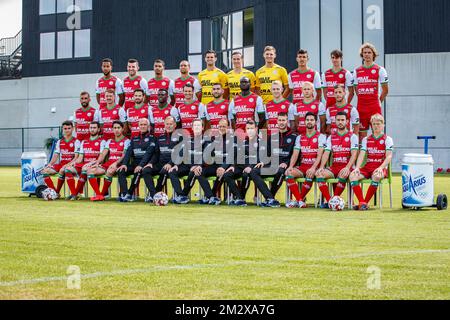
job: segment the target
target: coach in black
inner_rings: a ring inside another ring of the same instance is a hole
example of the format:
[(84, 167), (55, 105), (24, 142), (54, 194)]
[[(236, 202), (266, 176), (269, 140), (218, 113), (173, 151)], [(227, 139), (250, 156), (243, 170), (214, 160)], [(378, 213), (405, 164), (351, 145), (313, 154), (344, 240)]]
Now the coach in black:
[[(277, 119), (278, 132), (267, 138), (267, 150), (269, 150), (270, 158), (270, 163), (265, 165), (264, 168), (256, 167), (251, 171), (250, 176), (258, 189), (267, 200), (261, 206), (272, 207), (280, 207), (280, 202), (274, 199), (276, 194), (284, 181), (285, 172), (289, 165), (290, 159), (292, 155), (296, 139), (296, 134), (291, 131), (288, 127), (288, 113), (279, 113)], [(273, 182), (270, 189), (267, 186), (263, 179), (267, 177), (273, 177)], [(276, 170), (275, 174), (270, 172)]]
[[(132, 139), (129, 148), (128, 148), (122, 161), (122, 165), (118, 169), (118, 179), (120, 187), (120, 191), (119, 200), (123, 202), (133, 201), (132, 195), (139, 182), (144, 165), (145, 166), (149, 163), (153, 165), (157, 162), (156, 143), (155, 137), (149, 133), (150, 124), (148, 118), (143, 118), (139, 120), (140, 134)], [(127, 176), (133, 175), (134, 174), (130, 187), (127, 192)]]

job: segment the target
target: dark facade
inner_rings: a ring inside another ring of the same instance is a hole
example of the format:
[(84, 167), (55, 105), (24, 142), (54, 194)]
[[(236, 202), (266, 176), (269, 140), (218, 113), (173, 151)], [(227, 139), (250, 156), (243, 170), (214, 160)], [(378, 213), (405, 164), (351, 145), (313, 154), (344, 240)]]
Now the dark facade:
[[(91, 29), (91, 56), (87, 58), (49, 61), (40, 61), (40, 33), (49, 29), (64, 30), (67, 13), (59, 14), (52, 17), (39, 15), (39, 0), (23, 0), (23, 76), (28, 77), (99, 72), (99, 65), (102, 58), (109, 57), (113, 59), (116, 71), (125, 71), (126, 61), (131, 57), (139, 59), (143, 70), (151, 70), (153, 61), (159, 57), (165, 60), (167, 69), (177, 69), (180, 60), (187, 58), (187, 25), (189, 20), (201, 18), (204, 22), (202, 30), (202, 48), (209, 48), (211, 44), (211, 36), (208, 24), (212, 17), (252, 7), (254, 11), (254, 66), (263, 65), (262, 51), (265, 45), (269, 44), (277, 47), (277, 62), (290, 70), (296, 68), (295, 54), (299, 46), (299, 0), (126, 0), (92, 0), (92, 11), (82, 14), (82, 25)], [(450, 21), (446, 15), (450, 8), (449, 2), (444, 0), (421, 1), (417, 0), (384, 0), (384, 9), (385, 53), (404, 53), (450, 51)]]

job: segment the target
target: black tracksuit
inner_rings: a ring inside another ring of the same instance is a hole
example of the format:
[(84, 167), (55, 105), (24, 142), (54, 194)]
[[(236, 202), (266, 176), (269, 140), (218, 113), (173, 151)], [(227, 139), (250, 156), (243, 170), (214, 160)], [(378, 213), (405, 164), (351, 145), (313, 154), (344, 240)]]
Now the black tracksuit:
[[(216, 167), (216, 172), (218, 168), (222, 168), (226, 170), (235, 163), (235, 150), (237, 145), (235, 137), (229, 133), (224, 135), (218, 136), (214, 136), (213, 139), (212, 144), (214, 148), (214, 160)], [(212, 190), (213, 195), (217, 195), (220, 187), (223, 181), (223, 176), (216, 178)]]

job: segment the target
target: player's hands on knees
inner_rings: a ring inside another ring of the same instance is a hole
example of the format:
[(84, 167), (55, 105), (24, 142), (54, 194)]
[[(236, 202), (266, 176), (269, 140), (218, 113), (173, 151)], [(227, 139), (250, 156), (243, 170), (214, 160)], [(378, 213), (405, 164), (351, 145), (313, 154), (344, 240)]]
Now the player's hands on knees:
[(146, 167), (153, 169), (153, 164), (152, 163), (149, 163), (143, 167), (146, 168), (148, 168)]
[(345, 168), (341, 169), (338, 176), (341, 178), (346, 179), (348, 177), (350, 173), (350, 168), (349, 170), (346, 166)]
[(248, 168), (245, 168), (243, 172), (249, 174), (252, 170), (252, 168), (250, 167), (246, 167)]
[(116, 170), (119, 171), (127, 171), (127, 166), (126, 165), (122, 165)]
[(225, 169), (223, 168), (219, 168), (216, 170), (216, 174), (219, 178), (222, 177), (225, 172)]
[(179, 166), (175, 165), (169, 169), (168, 172), (170, 173), (171, 172), (178, 171), (178, 167)]
[(288, 165), (285, 163), (283, 163), (279, 165), (279, 168), (286, 169)]
[(134, 173), (138, 173), (141, 172), (143, 168), (141, 166), (137, 166), (134, 171)]
[(265, 164), (261, 162), (257, 164), (256, 164), (254, 168), (262, 168), (264, 165)]
[(316, 170), (313, 168), (311, 168), (307, 170), (306, 175), (307, 178), (312, 179), (316, 176), (315, 175)]
[(376, 169), (373, 174), (375, 178), (381, 180), (384, 176), (384, 172), (382, 168), (380, 167)]
[(351, 175), (360, 175), (360, 169), (359, 168), (355, 168), (351, 173)]
[(225, 173), (230, 172), (235, 172), (235, 168), (232, 166), (228, 168), (225, 172)]
[(202, 172), (202, 167), (200, 166), (196, 166), (194, 169), (194, 173), (196, 176), (200, 176)]
[(172, 166), (169, 164), (167, 164), (163, 166), (163, 169), (168, 172), (171, 170)]

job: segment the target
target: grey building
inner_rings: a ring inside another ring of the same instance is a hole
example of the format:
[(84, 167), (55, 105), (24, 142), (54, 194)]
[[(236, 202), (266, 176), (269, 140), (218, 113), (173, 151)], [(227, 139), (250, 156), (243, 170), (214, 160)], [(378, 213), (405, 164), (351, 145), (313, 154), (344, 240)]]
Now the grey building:
[(357, 51), (363, 42), (372, 42), (381, 54), (377, 61), (387, 69), (390, 80), (390, 92), (384, 107), (388, 134), (393, 137), (396, 147), (394, 168), (398, 170), (402, 153), (423, 151), (423, 142), (417, 140), (418, 135), (433, 135), (438, 138), (431, 143), (430, 151), (439, 167), (450, 168), (450, 140), (447, 127), (450, 117), (450, 35), (450, 2), (443, 0), (420, 1), (415, 0), (216, 0), (23, 0), (23, 27), (17, 38), (0, 40), (0, 98), (0, 109), (3, 115), (0, 119), (0, 164), (17, 164), (22, 148), (22, 140), (25, 149), (41, 149), (45, 138), (57, 134), (57, 130), (25, 130), (22, 138), (21, 130), (3, 130), (9, 128), (56, 126), (71, 115), (78, 103), (79, 92), (85, 90), (95, 95), (95, 81), (101, 76), (100, 63), (102, 58), (109, 57), (114, 60), (114, 72), (124, 78), (128, 57), (138, 58), (141, 65), (141, 73), (147, 78), (151, 77), (153, 60), (160, 57), (166, 61), (167, 75), (172, 78), (178, 77), (179, 60), (189, 59), (194, 73), (205, 67), (201, 53), (212, 47), (219, 53), (219, 66), (225, 70), (231, 68), (231, 52), (238, 50), (243, 51), (246, 68), (256, 70), (263, 64), (262, 52), (265, 44), (277, 47), (277, 63), (284, 66), (290, 71), (296, 68), (295, 53), (300, 47), (310, 51), (311, 67), (322, 72), (330, 67), (329, 52), (337, 47), (344, 52), (344, 67), (351, 70), (362, 63)]

